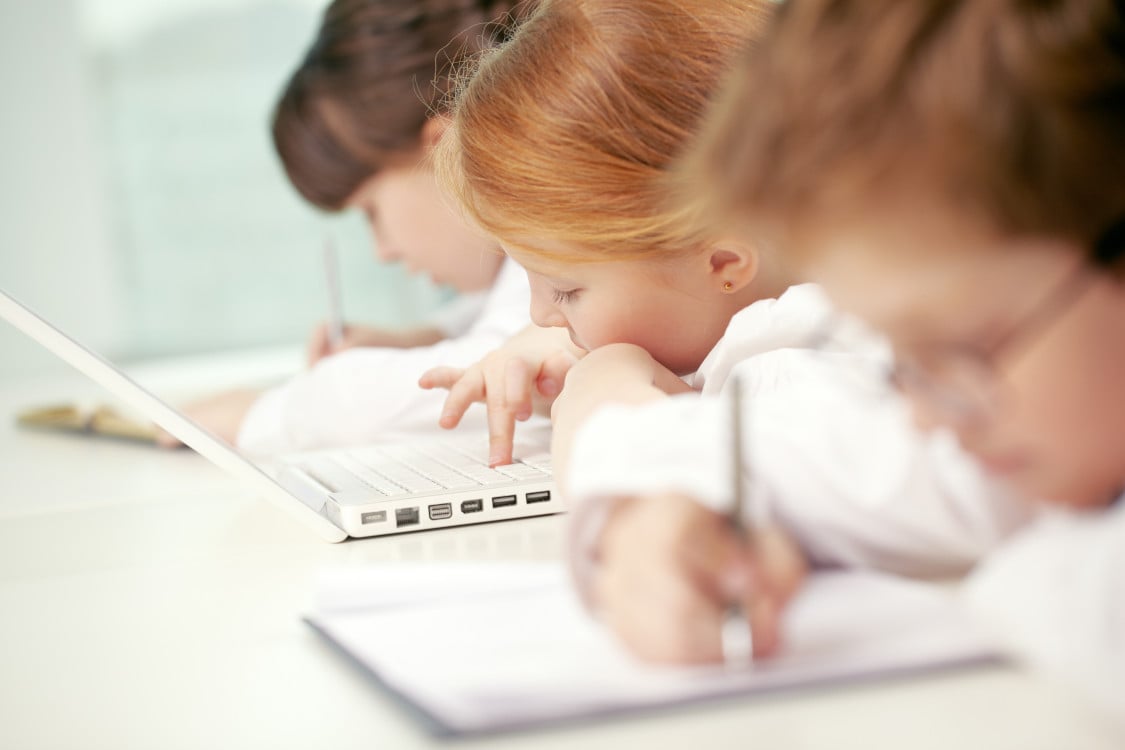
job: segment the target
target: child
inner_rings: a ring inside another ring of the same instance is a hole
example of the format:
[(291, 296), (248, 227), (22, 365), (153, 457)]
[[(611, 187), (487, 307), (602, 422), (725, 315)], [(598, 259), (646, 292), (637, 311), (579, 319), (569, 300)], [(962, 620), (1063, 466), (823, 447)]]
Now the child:
[(242, 389), (188, 406), (188, 413), (219, 436), (252, 453), (270, 453), (369, 441), (390, 432), (428, 428), (441, 402), (436, 395), (418, 391), (414, 383), (421, 372), (440, 362), (472, 362), (526, 324), (527, 284), (490, 242), (468, 227), (449, 208), (424, 162), (444, 127), (440, 109), (451, 71), (462, 57), (478, 51), (501, 33), (509, 3), (481, 0), (443, 0), (422, 4), (406, 0), (336, 0), (326, 9), (318, 37), (286, 87), (274, 113), (273, 139), (291, 182), (309, 202), (328, 212), (358, 207), (368, 218), (380, 260), (401, 262), (466, 295), (435, 325), (400, 332), (347, 325), (342, 353), (332, 357), (323, 325), (316, 330), (309, 345), (310, 370), (265, 393)]
[(804, 0), (789, 4), (769, 38), (753, 51), (701, 152), (692, 183), (743, 225), (766, 226), (803, 270), (818, 279), (837, 302), (887, 333), (898, 355), (893, 380), (908, 397), (920, 425), (947, 427), (989, 472), (1052, 510), (988, 558), (967, 582), (967, 601), (1014, 654), (1085, 689), (1120, 718), (1125, 712), (1125, 363), (1125, 6), (1108, 0), (1032, 3), (998, 0), (952, 3), (945, 0)]
[[(528, 271), (534, 322), (557, 331), (530, 331), (471, 369), (431, 372), (425, 382), (452, 388), (446, 424), (472, 399), (485, 399), (502, 422), (529, 413), (528, 395), (547, 380), (567, 379), (553, 406), (556, 477), (573, 508), (577, 573), (591, 602), (637, 653), (659, 659), (718, 658), (718, 627), (694, 641), (683, 633), (699, 626), (698, 618), (665, 618), (660, 604), (690, 602), (694, 590), (669, 564), (646, 570), (645, 586), (618, 593), (653, 606), (661, 618), (614, 619), (634, 611), (605, 596), (609, 584), (591, 568), (600, 528), (609, 528), (630, 508), (616, 499), (651, 488), (667, 493), (638, 535), (652, 549), (681, 548), (681, 529), (727, 529), (720, 515), (672, 496), (702, 476), (715, 506), (730, 498), (721, 430), (705, 426), (722, 401), (713, 398), (738, 364), (753, 395), (755, 448), (763, 458), (757, 480), (772, 502), (775, 521), (803, 529), (799, 543), (816, 563), (879, 564), (905, 572), (938, 574), (962, 571), (1024, 519), (1001, 503), (979, 508), (980, 480), (946, 439), (923, 440), (910, 427), (900, 404), (858, 384), (878, 353), (866, 337), (852, 335), (867, 351), (822, 355), (805, 349), (831, 312), (814, 286), (792, 287), (770, 249), (722, 235), (672, 203), (668, 173), (699, 130), (709, 101), (746, 37), (757, 36), (772, 6), (754, 2), (650, 0), (546, 1), (501, 47), (487, 54), (456, 96), (450, 128), (435, 153), (438, 170), (469, 212)], [(788, 536), (771, 533), (764, 539), (776, 601), (755, 600), (756, 649), (769, 651), (775, 612), (803, 573), (804, 564)], [(696, 556), (696, 568), (722, 572), (734, 544)], [(593, 429), (573, 436), (588, 414), (612, 401), (606, 433)], [(625, 404), (645, 404), (635, 412), (659, 415), (633, 423)], [(716, 589), (740, 588), (740, 580), (710, 578)], [(873, 457), (863, 445), (883, 445), (888, 452)], [(715, 615), (726, 606), (715, 590)]]

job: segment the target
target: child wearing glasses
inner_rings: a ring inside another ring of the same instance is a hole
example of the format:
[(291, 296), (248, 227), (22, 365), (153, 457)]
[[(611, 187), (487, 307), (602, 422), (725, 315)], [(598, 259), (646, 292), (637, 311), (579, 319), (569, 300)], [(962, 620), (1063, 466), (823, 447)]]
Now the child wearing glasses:
[(804, 0), (787, 4), (771, 33), (751, 51), (688, 174), (722, 216), (767, 232), (806, 275), (819, 281), (839, 307), (866, 320), (889, 337), (897, 357), (892, 379), (909, 401), (919, 425), (951, 431), (986, 470), (1045, 511), (1042, 518), (992, 554), (974, 571), (966, 585), (967, 602), (1013, 654), (1079, 687), (1119, 717), (1125, 715), (1125, 296), (1125, 6), (1111, 0), (1034, 3), (999, 0), (952, 3), (945, 0)]
[[(832, 311), (813, 285), (793, 286), (773, 247), (722, 232), (673, 200), (671, 172), (700, 130), (706, 109), (747, 38), (758, 36), (773, 4), (720, 0), (684, 4), (675, 0), (546, 0), (504, 45), (485, 55), (456, 96), (450, 127), (435, 153), (437, 170), (469, 213), (525, 269), (531, 285), (531, 317), (539, 326), (471, 368), (433, 371), (424, 382), (450, 388), (446, 424), (471, 400), (487, 400), (498, 462), (513, 421), (532, 412), (534, 395), (553, 405), (555, 475), (571, 506), (575, 567), (584, 595), (631, 649), (648, 658), (678, 661), (720, 658), (719, 622), (728, 593), (753, 592), (754, 648), (764, 654), (775, 647), (776, 615), (808, 564), (878, 565), (898, 572), (937, 575), (963, 572), (1030, 513), (1002, 502), (981, 503), (984, 481), (946, 435), (926, 439), (912, 429), (903, 405), (869, 384), (872, 365), (885, 352), (866, 334), (840, 326), (821, 353), (811, 349)], [(769, 598), (747, 580), (720, 509), (731, 497), (724, 392), (736, 367), (745, 389), (756, 493), (762, 492), (760, 549), (767, 550)], [(652, 503), (630, 500), (645, 493), (660, 494)], [(576, 431), (594, 411), (596, 426)]]

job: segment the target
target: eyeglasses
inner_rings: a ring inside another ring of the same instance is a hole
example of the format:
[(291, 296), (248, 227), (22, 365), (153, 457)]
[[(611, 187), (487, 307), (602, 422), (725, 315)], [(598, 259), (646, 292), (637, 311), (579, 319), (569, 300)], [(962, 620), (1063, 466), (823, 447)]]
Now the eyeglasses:
[[(1110, 227), (1092, 247), (1090, 255), (1053, 286), (1019, 320), (986, 346), (959, 344), (937, 344), (899, 348), (894, 357), (876, 357), (873, 363), (882, 373), (868, 373), (861, 377), (862, 382), (877, 388), (880, 381), (888, 387), (883, 393), (889, 395), (894, 391), (906, 394), (938, 410), (960, 425), (991, 418), (1002, 398), (1003, 383), (1000, 368), (1037, 336), (1043, 333), (1077, 301), (1102, 273), (1114, 268), (1125, 252), (1125, 216)], [(851, 338), (845, 320), (835, 311), (829, 313), (808, 339), (804, 348), (826, 352), (835, 348), (837, 341)]]
[(1095, 272), (1085, 261), (1070, 272), (1018, 321), (986, 347), (963, 344), (935, 344), (898, 351), (887, 375), (889, 381), (897, 390), (938, 410), (960, 424), (981, 421), (991, 416), (1001, 398), (1002, 384), (1000, 367), (1044, 332), (1074, 304), (1079, 300), (1097, 277)]
[(1112, 224), (1093, 247), (1090, 259), (1085, 259), (1044, 295), (1042, 299), (1002, 335), (985, 348), (957, 344), (922, 347), (897, 353), (887, 379), (900, 391), (926, 403), (962, 424), (986, 419), (993, 414), (1002, 392), (1001, 365), (1043, 333), (1077, 301), (1098, 277), (1099, 270), (1112, 266), (1125, 250), (1125, 218)]

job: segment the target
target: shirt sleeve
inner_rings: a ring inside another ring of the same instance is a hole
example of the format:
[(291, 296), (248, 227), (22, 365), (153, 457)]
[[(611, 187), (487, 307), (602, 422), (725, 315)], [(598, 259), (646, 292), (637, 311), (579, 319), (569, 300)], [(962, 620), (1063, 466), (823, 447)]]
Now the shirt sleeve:
[[(465, 335), (429, 346), (404, 349), (372, 347), (350, 349), (320, 360), (313, 368), (266, 392), (254, 403), (243, 420), (237, 440), (238, 448), (250, 454), (265, 455), (371, 442), (394, 434), (438, 430), (437, 422), (446, 394), (444, 390), (425, 391), (416, 382), (424, 371), (437, 366), (467, 367), (529, 324), (529, 294), (525, 275), (510, 259), (503, 264), (480, 315)], [(465, 429), (485, 428), (486, 414), (478, 405), (470, 408), (462, 423)]]
[[(815, 565), (875, 568), (901, 574), (938, 576), (963, 573), (1030, 518), (1032, 510), (990, 483), (947, 435), (923, 436), (913, 429), (902, 401), (859, 376), (849, 377), (847, 359), (806, 350), (782, 349), (751, 358), (737, 367), (743, 394), (744, 481), (751, 523), (775, 522), (790, 530)], [(713, 396), (683, 395), (650, 404), (608, 407), (597, 412), (577, 433), (567, 479), (577, 524), (592, 504), (607, 498), (661, 491), (682, 492), (719, 511), (729, 507), (732, 499), (729, 401), (722, 392)]]
[(1125, 723), (1125, 575), (1125, 501), (1120, 500), (1112, 510), (1101, 512), (1055, 514), (1037, 522), (987, 559), (969, 578), (963, 591), (970, 609), (1016, 658), (1079, 689), (1103, 709)]

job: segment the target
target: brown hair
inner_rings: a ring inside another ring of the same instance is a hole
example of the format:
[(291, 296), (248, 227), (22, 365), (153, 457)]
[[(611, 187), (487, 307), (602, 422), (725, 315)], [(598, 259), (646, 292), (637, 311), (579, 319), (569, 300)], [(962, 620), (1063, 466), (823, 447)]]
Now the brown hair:
[(274, 144), (292, 184), (309, 202), (328, 210), (339, 210), (362, 183), (390, 162), (419, 149), (422, 128), (447, 91), (450, 73), (459, 62), (504, 35), (513, 3), (494, 0), (335, 0), (326, 10), (316, 39), (289, 81), (274, 111), (272, 127)]
[(978, 214), (1003, 233), (1051, 235), (1090, 246), (1125, 213), (1125, 26), (1122, 2), (1103, 0), (802, 0), (787, 3), (768, 35), (750, 51), (698, 152), (686, 169), (689, 184), (704, 189), (726, 214), (796, 226), (820, 210), (846, 211), (893, 190), (921, 187), (927, 179), (937, 195)]
[[(763, 26), (770, 2), (750, 0), (545, 0), (506, 43), (481, 54), (454, 93), (451, 127), (434, 153), (439, 178), (481, 227), (505, 243), (547, 258), (572, 262), (622, 259), (683, 252), (711, 240), (711, 235), (668, 200), (666, 173), (702, 127), (704, 113), (747, 37)], [(567, 245), (565, 250), (530, 247), (537, 239)]]

